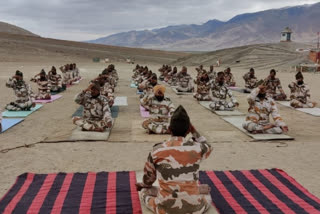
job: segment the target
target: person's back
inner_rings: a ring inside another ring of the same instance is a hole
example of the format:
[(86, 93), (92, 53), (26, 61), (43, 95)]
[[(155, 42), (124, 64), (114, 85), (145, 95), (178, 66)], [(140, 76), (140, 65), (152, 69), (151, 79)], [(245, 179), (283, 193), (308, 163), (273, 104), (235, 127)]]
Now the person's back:
[[(170, 129), (172, 132), (172, 137), (167, 141), (155, 145), (152, 151), (149, 155), (148, 160), (145, 166), (144, 171), (143, 183), (137, 184), (138, 190), (142, 190), (142, 198), (148, 208), (157, 213), (166, 213), (170, 214), (179, 213), (203, 213), (209, 209), (211, 201), (209, 193), (209, 186), (201, 186), (206, 188), (204, 192), (199, 183), (199, 170), (201, 161), (209, 157), (212, 150), (210, 145), (206, 143), (206, 139), (199, 134), (190, 123), (189, 118), (183, 107), (179, 106), (172, 117), (170, 125)], [(181, 136), (186, 136), (190, 131), (193, 135), (193, 139), (187, 140)], [(151, 185), (158, 179), (159, 183), (159, 190)]]

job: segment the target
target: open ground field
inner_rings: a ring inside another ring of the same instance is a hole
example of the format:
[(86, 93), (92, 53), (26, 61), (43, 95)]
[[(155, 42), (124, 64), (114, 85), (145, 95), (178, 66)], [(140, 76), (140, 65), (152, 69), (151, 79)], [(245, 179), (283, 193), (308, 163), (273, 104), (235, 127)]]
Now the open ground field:
[[(0, 135), (0, 150), (17, 147), (43, 141), (48, 139), (62, 141), (58, 143), (40, 143), (33, 146), (19, 148), (0, 154), (0, 195), (4, 194), (13, 183), (16, 177), (25, 172), (43, 173), (62, 172), (116, 171), (128, 170), (142, 171), (148, 153), (155, 143), (165, 140), (168, 136), (161, 136), (147, 135), (141, 127), (142, 119), (139, 112), (139, 101), (134, 89), (129, 87), (132, 70), (135, 66), (120, 62), (114, 61), (120, 77), (120, 81), (116, 90), (116, 96), (128, 96), (129, 107), (120, 107), (119, 116), (116, 121), (108, 142), (85, 142), (69, 143), (63, 142), (75, 127), (72, 123), (71, 116), (78, 107), (73, 100), (74, 96), (88, 85), (89, 81), (98, 75), (106, 65), (102, 63), (94, 63), (89, 60), (96, 54), (95, 45), (88, 46), (88, 50), (69, 47), (70, 51), (64, 56), (50, 49), (51, 45), (39, 45), (31, 47), (40, 50), (38, 59), (34, 49), (23, 56), (23, 47), (30, 46), (32, 41), (22, 42), (21, 47), (18, 41), (2, 37), (1, 42), (7, 41), (12, 44), (6, 49), (2, 45), (0, 56), (0, 86), (1, 94), (0, 105), (2, 109), (14, 98), (13, 91), (5, 87), (5, 82), (18, 69), (24, 72), (27, 81), (44, 67), (47, 71), (52, 65), (58, 66), (70, 62), (76, 62), (84, 79), (80, 84), (72, 87), (64, 93), (61, 99), (44, 107), (30, 116), (21, 124)], [(186, 108), (196, 128), (206, 137), (213, 147), (214, 151), (210, 158), (201, 165), (201, 170), (229, 170), (279, 168), (283, 169), (314, 194), (320, 198), (320, 159), (319, 155), (320, 147), (320, 119), (279, 105), (282, 116), (290, 128), (289, 135), (296, 139), (292, 141), (254, 142), (250, 138), (201, 106), (190, 96), (178, 96), (168, 87), (167, 94), (173, 101), (175, 106), (182, 105)], [(178, 53), (152, 52), (144, 51), (137, 62), (150, 67), (154, 72), (164, 63), (185, 55)], [(311, 88), (312, 99), (320, 103), (320, 74), (305, 74), (305, 80)], [(289, 92), (287, 86), (294, 78), (295, 73), (288, 72), (281, 68), (278, 75), (286, 92)], [(248, 70), (237, 65), (232, 71), (236, 77), (239, 86), (244, 86), (242, 75)], [(240, 110), (246, 112), (248, 107), (245, 94), (234, 93), (240, 103)], [(268, 75), (269, 68), (262, 67), (255, 72), (260, 79)], [(57, 50), (61, 51), (75, 43), (69, 43), (62, 48), (60, 42)], [(195, 76), (194, 67), (189, 67), (189, 71)], [(129, 53), (134, 56), (134, 51), (128, 48)], [(12, 46), (17, 48), (15, 56)], [(118, 55), (124, 54), (119, 50)], [(88, 54), (91, 50), (95, 54)], [(73, 53), (79, 53), (79, 57)], [(6, 54), (5, 50), (11, 53)]]

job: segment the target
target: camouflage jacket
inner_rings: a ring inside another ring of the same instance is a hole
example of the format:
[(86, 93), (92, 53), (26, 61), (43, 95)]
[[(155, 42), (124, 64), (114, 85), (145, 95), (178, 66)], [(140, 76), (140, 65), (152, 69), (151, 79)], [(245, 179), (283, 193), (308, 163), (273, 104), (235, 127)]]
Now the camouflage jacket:
[(248, 97), (249, 109), (248, 111), (249, 113), (246, 119), (247, 121), (251, 121), (257, 124), (262, 125), (266, 125), (270, 124), (270, 114), (273, 119), (275, 123), (275, 125), (279, 127), (286, 126), (286, 125), (280, 115), (277, 107), (275, 102), (272, 98), (268, 97), (267, 97), (262, 101), (256, 96), (259, 94), (260, 88), (255, 88)]
[(48, 81), (49, 79), (50, 84), (56, 86), (60, 84), (58, 83), (62, 81), (62, 78), (60, 74), (56, 74), (56, 75), (49, 74), (48, 77)]
[(108, 104), (108, 99), (104, 96), (101, 95), (96, 98), (92, 97), (90, 92), (85, 92), (83, 91), (76, 96), (75, 101), (75, 102), (84, 107), (83, 115), (83, 119), (87, 120), (98, 121), (104, 120), (107, 123), (112, 122), (111, 111)]
[(192, 78), (189, 74), (183, 75), (180, 73), (177, 76), (177, 85), (183, 88), (191, 88), (192, 86)]
[(17, 81), (17, 80), (13, 78), (9, 78), (9, 79), (6, 84), (7, 87), (13, 89), (17, 98), (16, 102), (21, 103), (23, 103), (29, 101), (33, 96), (32, 87), (23, 80), (21, 81)]
[(163, 101), (158, 101), (155, 96), (151, 96), (144, 99), (142, 104), (146, 106), (149, 106), (150, 117), (154, 118), (158, 118), (165, 119), (170, 117), (173, 113), (175, 111), (175, 107), (172, 102), (170, 98), (166, 97), (165, 97)]
[(230, 89), (225, 84), (221, 86), (217, 83), (213, 83), (211, 89), (213, 98), (217, 100), (225, 101), (228, 97), (230, 98), (232, 103), (237, 103), (237, 101), (235, 97), (233, 95)]
[(36, 83), (37, 83), (38, 87), (39, 94), (40, 93), (50, 93), (51, 85), (50, 81), (41, 81), (40, 78), (35, 78), (30, 80)]
[(309, 86), (305, 84), (301, 85), (299, 85), (295, 82), (293, 82), (287, 87), (289, 87), (291, 92), (290, 97), (291, 100), (295, 99), (301, 102), (302, 103), (306, 104), (309, 98), (311, 97), (310, 92)]
[(245, 81), (245, 88), (252, 89), (256, 87), (257, 82), (257, 78), (255, 77), (252, 78), (250, 75), (250, 72), (246, 73), (243, 77), (243, 78)]
[(203, 82), (199, 80), (196, 82), (197, 86), (197, 93), (200, 94), (209, 94), (210, 92), (211, 87), (211, 83), (210, 81), (206, 82)]
[(231, 73), (224, 72), (225, 76), (224, 75), (225, 79), (225, 84), (228, 86), (232, 85), (232, 83), (235, 83), (234, 77), (232, 73), (230, 72)]
[(156, 206), (164, 213), (197, 213), (204, 209), (206, 202), (204, 195), (200, 195), (199, 190), (199, 175), (200, 163), (204, 160), (208, 158), (212, 151), (211, 146), (206, 141), (205, 137), (200, 137), (196, 140), (194, 135), (194, 137), (188, 140), (182, 137), (171, 137), (169, 140), (154, 146), (152, 151), (149, 156), (144, 168), (143, 184), (147, 187), (151, 187), (158, 178), (160, 189), (157, 197), (155, 200)]
[(267, 89), (267, 94), (276, 94), (277, 90), (277, 89), (282, 90), (281, 82), (280, 82), (279, 78), (276, 78), (273, 80), (269, 77), (264, 80), (264, 84), (266, 85)]

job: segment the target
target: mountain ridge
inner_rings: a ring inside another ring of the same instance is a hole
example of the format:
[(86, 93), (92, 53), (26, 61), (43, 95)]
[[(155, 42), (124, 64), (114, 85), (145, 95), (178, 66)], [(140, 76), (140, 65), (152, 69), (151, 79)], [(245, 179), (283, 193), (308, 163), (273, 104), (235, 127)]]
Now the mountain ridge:
[(320, 3), (316, 3), (311, 5), (302, 5), (277, 9), (272, 9), (258, 12), (241, 14), (235, 16), (227, 21), (222, 21), (215, 19), (210, 20), (200, 25), (195, 24), (170, 26), (151, 30), (133, 31), (119, 33), (88, 42), (92, 43), (155, 49), (179, 51), (209, 51), (245, 45), (264, 43), (280, 42), (280, 34), (283, 29), (288, 26), (293, 29), (293, 39), (298, 42), (312, 42), (316, 37), (316, 32), (320, 31), (320, 22), (315, 21), (320, 19)]

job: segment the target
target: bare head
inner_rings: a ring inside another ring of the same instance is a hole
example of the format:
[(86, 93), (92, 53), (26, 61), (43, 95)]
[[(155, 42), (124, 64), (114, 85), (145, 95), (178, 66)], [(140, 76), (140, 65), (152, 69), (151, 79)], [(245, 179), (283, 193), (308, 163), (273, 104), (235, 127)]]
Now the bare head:
[(271, 79), (275, 79), (276, 75), (276, 72), (273, 68), (270, 72), (270, 75)]

